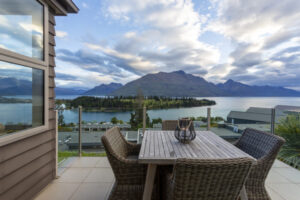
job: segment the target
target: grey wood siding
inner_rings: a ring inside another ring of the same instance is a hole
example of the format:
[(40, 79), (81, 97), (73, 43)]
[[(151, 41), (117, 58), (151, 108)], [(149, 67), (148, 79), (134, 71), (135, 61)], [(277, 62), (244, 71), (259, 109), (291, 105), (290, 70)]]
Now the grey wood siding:
[(53, 14), (49, 10), (49, 70), (49, 88), (47, 92), (49, 97), (49, 103), (48, 107), (49, 111), (49, 129), (46, 131), (13, 143), (0, 147), (0, 200), (12, 200), (16, 199), (27, 200), (31, 199), (48, 184), (55, 178), (55, 164), (56, 133), (55, 135), (56, 127), (56, 117), (54, 109), (55, 107), (55, 91), (54, 93), (55, 84), (54, 80), (55, 76), (55, 52), (54, 48), (55, 44), (55, 19)]

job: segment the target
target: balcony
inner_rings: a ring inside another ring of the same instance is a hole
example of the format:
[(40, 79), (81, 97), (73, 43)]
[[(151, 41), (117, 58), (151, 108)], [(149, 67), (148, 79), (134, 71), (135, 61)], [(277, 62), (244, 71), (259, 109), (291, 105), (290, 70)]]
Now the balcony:
[[(63, 162), (59, 169), (59, 177), (50, 184), (42, 191), (38, 195), (34, 200), (83, 200), (81, 199), (90, 200), (103, 200), (107, 199), (114, 181), (114, 176), (109, 163), (106, 157), (72, 157)], [(272, 200), (297, 200), (300, 195), (300, 171), (291, 167), (280, 161), (276, 160), (269, 174), (266, 182), (267, 189)]]

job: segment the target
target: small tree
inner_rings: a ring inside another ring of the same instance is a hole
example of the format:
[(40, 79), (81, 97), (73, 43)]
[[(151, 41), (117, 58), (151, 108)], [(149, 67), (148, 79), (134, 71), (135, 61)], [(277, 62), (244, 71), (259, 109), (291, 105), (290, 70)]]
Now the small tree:
[[(131, 127), (132, 129), (137, 130), (138, 128), (142, 128), (143, 124), (143, 110), (144, 100), (144, 96), (141, 89), (140, 88), (137, 92), (137, 96), (135, 102), (135, 109), (134, 113), (131, 113), (131, 117), (130, 121)], [(150, 125), (150, 119), (147, 113), (146, 114), (146, 127), (149, 127)]]
[(65, 125), (64, 114), (63, 116), (64, 108), (62, 104), (56, 104), (56, 109), (58, 112), (58, 124), (59, 126), (63, 126)]
[(118, 119), (116, 117), (112, 117), (114, 118), (111, 118), (111, 123), (113, 124), (117, 124), (118, 123)]
[(162, 123), (162, 119), (160, 118), (156, 118), (158, 119), (152, 119), (152, 124), (155, 124)]
[(300, 115), (289, 115), (285, 118), (287, 119), (282, 120), (280, 124), (278, 125), (277, 126), (275, 130), (276, 134), (282, 137), (286, 140), (286, 142), (282, 148), (280, 153), (283, 157), (290, 158), (300, 158)]

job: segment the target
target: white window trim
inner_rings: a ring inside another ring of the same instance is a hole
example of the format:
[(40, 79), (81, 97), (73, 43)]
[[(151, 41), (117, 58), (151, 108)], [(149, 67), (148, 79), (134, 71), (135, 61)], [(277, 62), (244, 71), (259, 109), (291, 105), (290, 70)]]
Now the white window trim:
[(0, 61), (16, 64), (31, 68), (43, 70), (44, 74), (44, 125), (37, 127), (24, 130), (5, 135), (0, 138), (0, 147), (17, 141), (46, 131), (49, 129), (49, 75), (48, 77), (49, 69), (49, 38), (48, 40), (49, 32), (49, 14), (48, 5), (41, 0), (36, 0), (43, 5), (44, 9), (44, 61), (22, 55), (2, 48), (0, 48)]

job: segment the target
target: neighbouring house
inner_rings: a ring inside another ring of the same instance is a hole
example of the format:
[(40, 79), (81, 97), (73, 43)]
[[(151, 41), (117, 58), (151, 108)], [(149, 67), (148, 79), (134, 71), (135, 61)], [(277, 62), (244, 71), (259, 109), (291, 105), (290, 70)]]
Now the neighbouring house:
[[(228, 114), (227, 119), (227, 123), (238, 124), (270, 124), (271, 122), (271, 118), (272, 110), (271, 108), (251, 107), (244, 112), (240, 111), (232, 111)], [(294, 106), (277, 105), (276, 107), (275, 105), (275, 123), (278, 123), (289, 114), (299, 114), (300, 112), (300, 107)]]
[(0, 7), (0, 121), (0, 200), (6, 200), (19, 199), (24, 200), (31, 199), (56, 177), (57, 163), (57, 133), (55, 105), (55, 96), (54, 92), (55, 84), (54, 80), (55, 74), (55, 16), (65, 16), (69, 13), (78, 13), (78, 8), (71, 0), (0, 0)]

